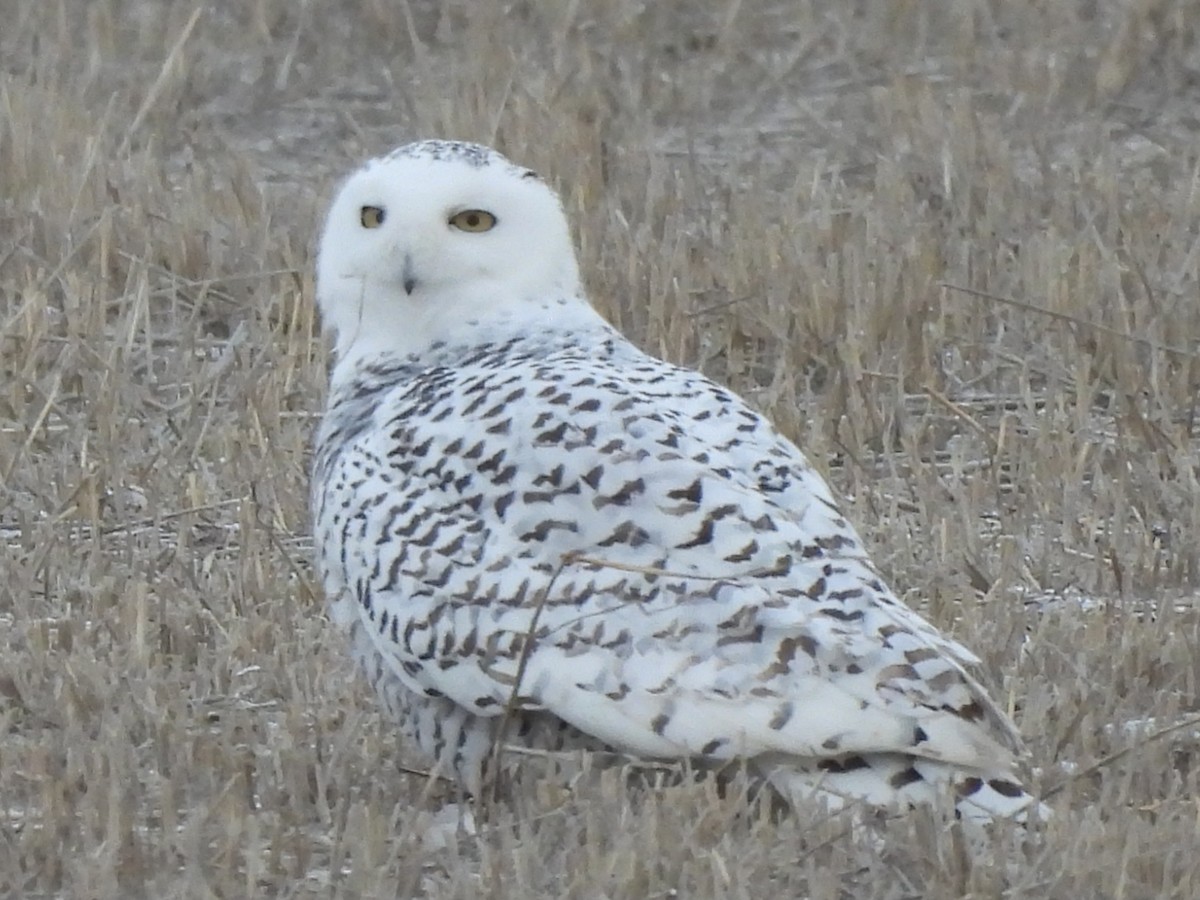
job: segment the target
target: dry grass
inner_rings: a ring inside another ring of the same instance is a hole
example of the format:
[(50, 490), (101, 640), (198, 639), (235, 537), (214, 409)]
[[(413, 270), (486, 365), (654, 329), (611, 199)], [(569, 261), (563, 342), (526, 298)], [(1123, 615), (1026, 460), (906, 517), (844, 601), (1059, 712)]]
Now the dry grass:
[[(6, 8), (0, 43), (0, 894), (24, 897), (764, 897), (1200, 897), (1198, 728), (1156, 733), (1196, 711), (1200, 663), (1200, 487), (1197, 482), (1200, 321), (1200, 5), (1195, 0), (834, 3), (805, 0), (641, 3), (289, 2), (223, 3), (50, 0)], [(631, 795), (603, 776), (581, 780), (572, 794), (534, 785), (479, 834), (440, 848), (422, 839), (436, 806), (347, 663), (308, 567), (306, 468), (310, 429), (322, 401), (325, 353), (312, 312), (312, 236), (333, 179), (368, 154), (430, 134), (493, 141), (562, 188), (597, 303), (642, 345), (734, 384), (798, 438), (832, 480), (905, 598), (984, 654), (993, 684), (1029, 739), (1032, 778), (1058, 813), (1036, 841), (1001, 832), (991, 853), (973, 860), (924, 814), (886, 824), (880, 846), (806, 813), (773, 823), (697, 785)]]

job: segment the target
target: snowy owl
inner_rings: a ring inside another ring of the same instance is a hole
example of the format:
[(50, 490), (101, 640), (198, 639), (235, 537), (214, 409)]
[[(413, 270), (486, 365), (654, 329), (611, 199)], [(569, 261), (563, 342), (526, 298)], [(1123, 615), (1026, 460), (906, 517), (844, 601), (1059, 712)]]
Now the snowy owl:
[(485, 785), (501, 743), (549, 750), (582, 748), (711, 767), (737, 762), (792, 802), (902, 807), (948, 798), (965, 819), (1017, 817), (1034, 802), (1013, 775), (1021, 743), (1013, 725), (968, 671), (978, 658), (907, 608), (885, 584), (828, 488), (798, 448), (738, 396), (700, 374), (642, 353), (591, 308), (582, 287), (568, 225), (558, 197), (535, 173), (480, 145), (426, 140), (402, 147), (352, 173), (332, 202), (319, 247), (316, 298), (336, 346), (328, 403), (317, 439), (312, 485), (318, 563), (335, 620), (349, 627), (355, 654), (405, 736), (471, 793)]

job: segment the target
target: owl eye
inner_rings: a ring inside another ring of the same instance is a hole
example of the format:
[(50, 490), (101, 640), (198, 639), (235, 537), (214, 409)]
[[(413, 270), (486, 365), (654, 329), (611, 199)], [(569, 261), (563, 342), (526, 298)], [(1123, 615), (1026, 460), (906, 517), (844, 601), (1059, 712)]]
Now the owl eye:
[(382, 207), (370, 206), (361, 207), (360, 214), (360, 220), (361, 224), (364, 228), (371, 229), (378, 228), (383, 222), (385, 218), (385, 211)]
[(449, 224), (453, 227), (466, 232), (475, 233), (481, 233), (491, 230), (497, 223), (496, 217), (487, 211), (471, 209), (458, 212), (449, 219)]

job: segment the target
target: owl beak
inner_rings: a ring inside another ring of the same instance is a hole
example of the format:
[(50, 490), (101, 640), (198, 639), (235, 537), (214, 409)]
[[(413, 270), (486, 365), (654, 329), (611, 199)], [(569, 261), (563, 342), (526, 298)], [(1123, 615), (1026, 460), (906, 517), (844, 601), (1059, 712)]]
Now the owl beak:
[(406, 253), (404, 260), (404, 264), (402, 272), (402, 281), (406, 294), (411, 295), (417, 284), (417, 280), (411, 255)]

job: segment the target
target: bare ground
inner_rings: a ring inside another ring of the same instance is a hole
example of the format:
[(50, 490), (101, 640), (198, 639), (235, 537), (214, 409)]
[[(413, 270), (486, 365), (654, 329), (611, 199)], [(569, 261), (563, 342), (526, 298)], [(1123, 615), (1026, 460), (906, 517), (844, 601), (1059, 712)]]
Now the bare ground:
[[(0, 28), (0, 894), (21, 897), (432, 897), (1191, 898), (1200, 895), (1200, 601), (1197, 408), (1200, 376), (1200, 4), (1192, 0), (789, 2), (289, 2), (15, 1)], [(1029, 740), (1029, 778), (1056, 814), (1032, 835), (1000, 828), (984, 854), (968, 852), (956, 830), (918, 813), (863, 831), (805, 810), (778, 820), (705, 784), (627, 791), (612, 772), (579, 777), (569, 789), (534, 780), (472, 836), (436, 828), (440, 800), (351, 671), (310, 572), (305, 486), (309, 435), (322, 401), (325, 353), (312, 305), (313, 234), (335, 178), (369, 154), (428, 135), (485, 140), (537, 169), (562, 191), (597, 305), (646, 348), (730, 382), (780, 423), (827, 473), (903, 597), (985, 657), (986, 676)]]

